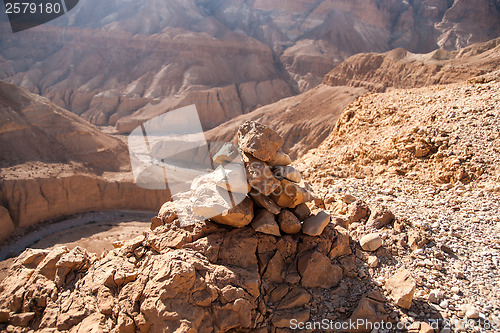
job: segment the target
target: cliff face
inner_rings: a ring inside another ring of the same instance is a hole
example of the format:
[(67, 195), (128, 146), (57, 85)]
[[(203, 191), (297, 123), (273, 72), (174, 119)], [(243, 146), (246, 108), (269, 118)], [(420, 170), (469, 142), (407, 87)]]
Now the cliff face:
[[(154, 191), (142, 189), (134, 184), (131, 179), (111, 179), (89, 174), (80, 173), (56, 178), (19, 179), (2, 181), (0, 195), (2, 202), (8, 209), (10, 217), (14, 224), (15, 229), (22, 229), (43, 221), (82, 212), (115, 209), (147, 210), (152, 211), (156, 210), (169, 196), (161, 191)], [(9, 225), (8, 220), (4, 224)]]
[(45, 220), (79, 212), (120, 208), (131, 209), (156, 210), (170, 196), (164, 191), (148, 191), (133, 185), (127, 148), (121, 141), (101, 132), (95, 127), (68, 111), (56, 106), (46, 99), (9, 84), (0, 82), (0, 146), (2, 151), (0, 161), (0, 239), (7, 237), (13, 232)]
[(413, 52), (429, 52), (439, 47), (451, 50), (496, 37), (500, 34), (499, 0), (418, 0), (407, 2), (392, 0), (278, 1), (271, 4), (267, 1), (206, 0), (202, 1), (185, 0), (167, 1), (154, 0), (130, 2), (83, 0), (71, 12), (48, 25), (13, 35), (6, 24), (1, 26), (0, 78), (50, 98), (55, 103), (98, 125), (112, 125), (126, 131), (145, 117), (170, 110), (181, 102), (197, 100), (205, 129), (211, 128), (234, 117), (298, 92), (307, 90), (319, 84), (326, 73), (349, 56), (361, 52), (383, 52), (400, 46)]

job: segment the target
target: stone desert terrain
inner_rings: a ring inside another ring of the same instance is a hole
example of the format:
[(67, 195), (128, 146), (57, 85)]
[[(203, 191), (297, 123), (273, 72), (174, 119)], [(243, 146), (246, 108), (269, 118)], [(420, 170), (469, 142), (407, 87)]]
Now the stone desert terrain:
[[(80, 0), (79, 7), (51, 23), (13, 35), (4, 15), (0, 16), (0, 256), (0, 304), (0, 332), (405, 332), (495, 332), (500, 330), (500, 93), (500, 4), (498, 0), (330, 1), (142, 1), (131, 2)], [(195, 179), (187, 191), (171, 196), (168, 190), (147, 190), (134, 184), (127, 135), (142, 123), (171, 110), (195, 104), (207, 142), (224, 142), (211, 161), (214, 171)]]
[[(1, 285), (3, 310), (10, 331), (22, 331), (29, 327), (42, 331), (198, 331), (287, 331), (300, 323), (313, 325), (324, 320), (332, 325), (355, 322), (364, 323), (346, 331), (370, 332), (372, 323), (383, 322), (402, 326), (401, 331), (425, 332), (440, 331), (494, 331), (500, 308), (497, 286), (499, 209), (498, 200), (498, 90), (500, 78), (497, 71), (456, 84), (365, 95), (349, 105), (342, 114), (333, 132), (322, 144), (289, 166), (291, 160), (279, 151), (285, 140), (259, 123), (247, 122), (239, 128), (237, 142), (245, 157), (250, 195), (245, 201), (208, 221), (187, 224), (181, 221), (178, 208), (168, 201), (152, 221), (150, 230), (132, 240), (113, 242), (115, 249), (98, 256), (80, 247), (56, 247), (49, 251), (30, 249), (17, 257)], [(204, 215), (221, 199), (216, 199), (224, 185), (214, 178), (214, 183), (204, 182), (202, 186), (212, 193), (201, 204), (194, 188), (189, 211)]]

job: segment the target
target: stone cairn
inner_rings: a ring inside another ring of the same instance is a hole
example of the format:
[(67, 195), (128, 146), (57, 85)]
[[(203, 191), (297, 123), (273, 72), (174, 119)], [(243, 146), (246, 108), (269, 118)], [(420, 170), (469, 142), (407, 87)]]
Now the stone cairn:
[[(97, 256), (78, 246), (72, 249), (62, 246), (50, 250), (28, 249), (16, 259), (4, 280), (0, 282), (0, 331), (15, 332), (190, 332), (293, 332), (298, 322), (303, 325), (327, 318), (333, 323), (355, 322), (370, 323), (394, 321), (392, 308), (380, 289), (367, 277), (366, 270), (389, 262), (379, 233), (369, 234), (354, 242), (348, 230), (355, 234), (361, 228), (377, 229), (391, 222), (394, 216), (384, 209), (370, 208), (360, 200), (345, 195), (338, 200), (333, 196), (318, 200), (297, 170), (290, 166), (290, 158), (280, 149), (284, 141), (277, 133), (258, 123), (246, 121), (238, 131), (239, 151), (231, 145), (224, 145), (214, 157), (214, 161), (224, 167), (194, 180), (190, 191), (176, 195), (175, 201), (166, 202), (152, 222), (151, 229), (133, 239), (113, 242), (114, 249)], [(411, 306), (416, 284), (408, 271), (401, 269), (385, 283), (386, 295), (399, 307), (407, 309)], [(371, 326), (363, 324), (351, 332), (371, 332)], [(226, 202), (228, 189), (239, 204), (231, 205)], [(244, 164), (234, 168), (235, 153), (243, 159)], [(338, 215), (328, 213), (341, 209), (346, 213)]]
[[(226, 166), (223, 174), (218, 169), (211, 174), (193, 182), (192, 191), (178, 195), (176, 203), (168, 202), (163, 205), (158, 217), (153, 218), (151, 229), (170, 223), (180, 216), (190, 224), (195, 224), (196, 218), (205, 218), (217, 223), (237, 228), (245, 227), (250, 224), (255, 231), (276, 236), (283, 234), (296, 234), (301, 232), (310, 236), (319, 236), (330, 221), (330, 214), (320, 208), (313, 209), (315, 203), (318, 199), (307, 182), (303, 180), (300, 173), (292, 166), (290, 157), (282, 151), (283, 138), (273, 130), (257, 122), (247, 121), (239, 127), (237, 135), (239, 152), (231, 144), (225, 145), (213, 157), (214, 163), (222, 165), (228, 161), (234, 161), (236, 157), (241, 154), (245, 167), (246, 175), (240, 176), (240, 170)], [(229, 191), (240, 203), (232, 207), (226, 196), (220, 195), (221, 191)], [(222, 214), (216, 214), (221, 207), (226, 208)], [(229, 187), (227, 179), (232, 180)]]

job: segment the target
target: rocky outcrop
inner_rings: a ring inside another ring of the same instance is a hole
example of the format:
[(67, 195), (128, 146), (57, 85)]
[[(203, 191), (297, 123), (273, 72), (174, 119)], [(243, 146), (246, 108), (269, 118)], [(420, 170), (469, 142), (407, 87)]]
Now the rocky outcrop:
[[(350, 259), (330, 259), (329, 254), (334, 240), (339, 237), (339, 231), (329, 225), (319, 238), (303, 235), (278, 237), (255, 232), (250, 228), (226, 229), (209, 222), (204, 222), (188, 228), (178, 229), (174, 224), (160, 227), (133, 240), (122, 242), (117, 249), (111, 251), (100, 258), (79, 247), (70, 250), (62, 246), (51, 251), (29, 249), (17, 258), (9, 274), (0, 285), (0, 305), (7, 315), (6, 320), (11, 328), (28, 327), (37, 331), (50, 329), (55, 332), (66, 330), (82, 331), (105, 330), (153, 332), (178, 330), (204, 332), (225, 332), (240, 328), (263, 332), (270, 328), (290, 328), (293, 319), (307, 322), (318, 313), (330, 313), (339, 321), (349, 319), (344, 313), (334, 310), (342, 306), (355, 307), (361, 300), (353, 291), (362, 291), (370, 288), (360, 279), (345, 278), (346, 272), (353, 273), (352, 267), (345, 264)], [(387, 318), (390, 306), (381, 302), (379, 308), (371, 315)]]
[[(269, 165), (273, 161), (288, 161), (280, 150), (283, 141), (277, 133), (261, 124), (246, 122), (239, 128), (238, 139), (247, 169), (250, 165), (249, 155), (256, 161), (256, 155), (270, 161), (266, 164), (281, 187), (266, 196), (261, 187), (251, 183), (251, 193), (239, 204), (227, 207), (221, 201), (224, 197), (222, 189), (231, 190), (218, 181), (220, 171), (193, 180), (190, 192), (174, 195), (174, 201), (166, 202), (151, 222), (151, 229), (134, 239), (112, 243), (115, 249), (98, 256), (78, 246), (71, 249), (61, 246), (50, 251), (28, 249), (17, 258), (0, 286), (0, 329), (44, 331), (77, 331), (161, 332), (170, 331), (221, 332), (242, 331), (266, 332), (273, 330), (285, 332), (298, 328), (302, 329), (327, 316), (329, 328), (336, 329), (340, 325), (346, 325), (356, 332), (371, 332), (370, 323), (397, 322), (399, 318), (397, 307), (411, 308), (415, 289), (415, 281), (409, 271), (402, 270), (386, 282), (383, 290), (380, 281), (372, 281), (367, 274), (381, 262), (391, 267), (390, 247), (385, 248), (381, 237), (377, 234), (377, 244), (366, 249), (363, 234), (377, 227), (389, 242), (388, 235), (399, 233), (403, 227), (394, 228), (390, 225), (373, 226), (367, 223), (379, 217), (383, 209), (373, 208), (351, 195), (331, 195), (323, 199), (315, 198), (297, 170), (289, 165)], [(235, 159), (235, 150), (226, 145), (213, 156), (222, 168)], [(225, 211), (215, 216), (211, 211), (218, 205), (224, 206)], [(342, 214), (321, 207), (342, 209), (342, 203), (346, 206)], [(210, 213), (212, 217), (198, 219), (196, 215)], [(233, 192), (233, 199), (245, 194)], [(185, 223), (189, 214), (193, 223)]]
[[(153, 222), (161, 218), (161, 223), (137, 238), (113, 243), (116, 248), (99, 257), (78, 246), (74, 248), (56, 247), (52, 251), (28, 249), (17, 258), (0, 286), (1, 329), (14, 330), (30, 329), (40, 333), (49, 329), (54, 332), (107, 330), (152, 332), (174, 330), (205, 332), (227, 332), (240, 329), (263, 332), (273, 329), (293, 330), (294, 325), (305, 325), (327, 314), (332, 322), (356, 322), (362, 319), (362, 324), (355, 324), (356, 332), (371, 332), (367, 322), (397, 321), (397, 317), (388, 317), (395, 306), (383, 296), (382, 291), (363, 275), (366, 266), (360, 246), (350, 236), (346, 229), (333, 223), (325, 224), (317, 236), (311, 236), (299, 231), (275, 235), (266, 228), (260, 230), (252, 225), (235, 228), (206, 220), (182, 227), (171, 202), (166, 202)], [(288, 214), (299, 216), (303, 206), (299, 206)], [(262, 209), (254, 221), (258, 221), (267, 210)], [(278, 217), (281, 230), (285, 218)], [(373, 256), (383, 255), (383, 252), (374, 252)], [(361, 219), (352, 223), (364, 223)]]

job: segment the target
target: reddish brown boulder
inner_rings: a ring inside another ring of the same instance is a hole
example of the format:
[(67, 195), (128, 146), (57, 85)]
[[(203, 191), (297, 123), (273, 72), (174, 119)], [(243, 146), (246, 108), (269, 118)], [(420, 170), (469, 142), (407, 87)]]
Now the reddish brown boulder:
[(307, 287), (315, 287), (330, 288), (337, 285), (343, 277), (343, 273), (342, 268), (331, 263), (330, 259), (320, 252), (314, 251), (303, 254), (298, 260), (298, 271), (302, 278), (301, 281), (302, 286)]
[(304, 220), (302, 229), (303, 233), (312, 236), (317, 236), (321, 234), (326, 226), (330, 223), (330, 216), (325, 210), (320, 210), (309, 217), (305, 220)]
[(256, 231), (276, 236), (280, 236), (280, 229), (278, 224), (276, 221), (275, 215), (265, 209), (260, 209), (255, 212), (255, 216), (251, 223), (252, 228)]
[(300, 232), (302, 227), (300, 220), (290, 211), (287, 209), (283, 209), (277, 217), (278, 222), (279, 226), (283, 232), (290, 234), (295, 234)]
[(247, 121), (239, 127), (237, 135), (238, 139), (238, 143), (241, 150), (252, 155), (259, 160), (267, 162), (272, 160), (275, 156), (277, 151), (283, 144), (283, 140), (276, 132), (261, 124), (253, 121)]
[(276, 178), (267, 164), (247, 154), (243, 155), (246, 167), (247, 173), (248, 181), (251, 187), (266, 196), (270, 195), (275, 189), (279, 187), (280, 181)]
[(367, 222), (367, 226), (379, 229), (391, 223), (395, 218), (394, 214), (387, 208), (383, 206), (379, 205), (376, 206), (376, 207), (372, 209), (369, 218)]
[(300, 204), (304, 202), (304, 196), (305, 190), (298, 185), (286, 179), (282, 179), (279, 186), (271, 193), (271, 197), (278, 205), (282, 207), (293, 208)]
[(270, 198), (255, 190), (252, 190), (249, 194), (252, 199), (253, 199), (254, 203), (260, 207), (267, 209), (270, 212), (275, 215), (279, 214), (281, 210), (281, 207), (280, 207)]
[(304, 203), (302, 203), (291, 209), (291, 210), (297, 217), (300, 221), (304, 221), (310, 214), (311, 212), (308, 206)]
[(390, 278), (386, 282), (385, 287), (389, 292), (391, 297), (397, 305), (405, 309), (409, 309), (412, 303), (413, 298), (416, 287), (416, 283), (408, 270), (401, 268)]

